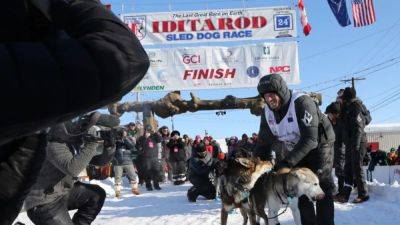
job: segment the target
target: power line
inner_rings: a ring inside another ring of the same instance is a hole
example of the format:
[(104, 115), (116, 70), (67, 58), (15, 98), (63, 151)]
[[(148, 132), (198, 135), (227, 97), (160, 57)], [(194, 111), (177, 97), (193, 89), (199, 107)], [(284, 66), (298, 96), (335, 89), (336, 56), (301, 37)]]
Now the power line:
[(394, 115), (393, 115), (389, 117), (382, 120), (376, 121), (380, 123), (386, 122), (392, 119), (400, 117), (400, 114), (396, 114)]
[(378, 94), (372, 96), (366, 97), (364, 101), (366, 102), (381, 96), (386, 93), (388, 94), (392, 93), (393, 89), (394, 90), (400, 89), (400, 84), (397, 84), (397, 85), (391, 88), (390, 88), (378, 93)]
[(325, 88), (314, 91), (315, 92), (319, 92), (333, 88), (343, 84), (343, 82), (336, 84)]
[(371, 109), (371, 112), (374, 112), (383, 108), (399, 100), (400, 98), (400, 96), (397, 96), (397, 97), (393, 99), (389, 102), (386, 104), (380, 106), (378, 107), (380, 108), (376, 107), (373, 109)]
[(399, 63), (400, 63), (400, 59), (399, 61), (393, 62), (393, 63), (388, 65), (385, 67), (378, 69), (372, 71), (364, 75), (360, 76), (360, 78), (364, 78), (376, 72), (386, 69)]
[[(374, 50), (382, 43), (384, 42), (382, 41), (390, 35), (387, 35), (391, 32), (393, 27), (397, 26), (400, 21), (400, 18), (398, 18), (392, 25), (385, 30), (386, 31), (383, 35), (383, 38), (379, 39), (377, 44), (373, 45), (367, 53), (365, 54), (360, 58), (359, 59), (350, 70), (351, 71), (358, 65), (362, 63)], [(371, 62), (371, 60), (367, 60), (366, 63)]]
[(400, 91), (398, 91), (388, 96), (385, 97), (376, 104), (371, 106), (371, 111), (375, 111), (380, 108), (384, 107), (392, 103), (399, 98)]
[[(395, 39), (396, 38), (400, 35), (400, 30), (383, 46), (383, 47), (379, 49), (380, 50), (375, 53), (377, 54), (373, 54), (373, 55), (370, 59), (366, 65), (368, 65), (376, 59), (377, 57), (378, 56), (386, 49), (390, 46)], [(377, 46), (376, 44), (375, 46)]]
[[(393, 62), (393, 63), (385, 67), (371, 71), (371, 72), (366, 74), (362, 76), (359, 77), (364, 78), (374, 73), (392, 66), (400, 62), (400, 60), (399, 61), (395, 61), (396, 59), (400, 59), (400, 56), (398, 56), (393, 58), (392, 58), (376, 64), (372, 66), (357, 71), (350, 75), (342, 75), (334, 78), (330, 80), (320, 82), (301, 88), (302, 90), (310, 88), (315, 86), (317, 87), (325, 84), (330, 83), (334, 81), (339, 81), (339, 80), (347, 77), (352, 75), (356, 75), (373, 69), (377, 67), (380, 67), (388, 63)], [(316, 91), (316, 92), (326, 90), (340, 85), (342, 82), (338, 83), (340, 84), (336, 84)]]

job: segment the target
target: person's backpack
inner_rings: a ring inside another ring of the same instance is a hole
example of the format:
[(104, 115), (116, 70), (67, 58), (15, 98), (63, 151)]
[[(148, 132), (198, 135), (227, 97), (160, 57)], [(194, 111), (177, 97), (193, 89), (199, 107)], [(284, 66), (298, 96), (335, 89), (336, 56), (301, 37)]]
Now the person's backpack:
[(361, 107), (361, 112), (364, 118), (365, 122), (366, 127), (368, 125), (369, 125), (372, 120), (372, 118), (370, 112), (367, 108), (363, 103), (361, 100), (357, 99), (355, 102), (357, 105)]
[(365, 105), (361, 102), (361, 104), (360, 104), (362, 108), (362, 113), (364, 117), (365, 121), (365, 125), (369, 125), (372, 120), (372, 118), (370, 112)]

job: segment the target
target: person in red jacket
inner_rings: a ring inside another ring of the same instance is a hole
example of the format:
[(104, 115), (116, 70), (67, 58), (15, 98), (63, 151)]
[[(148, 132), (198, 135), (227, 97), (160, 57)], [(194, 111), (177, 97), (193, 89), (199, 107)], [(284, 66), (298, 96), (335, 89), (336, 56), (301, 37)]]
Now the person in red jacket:
[(210, 136), (206, 136), (206, 138), (205, 136), (203, 140), (205, 147), (206, 151), (210, 153), (212, 156), (213, 154), (214, 147), (211, 144), (211, 142), (212, 138)]

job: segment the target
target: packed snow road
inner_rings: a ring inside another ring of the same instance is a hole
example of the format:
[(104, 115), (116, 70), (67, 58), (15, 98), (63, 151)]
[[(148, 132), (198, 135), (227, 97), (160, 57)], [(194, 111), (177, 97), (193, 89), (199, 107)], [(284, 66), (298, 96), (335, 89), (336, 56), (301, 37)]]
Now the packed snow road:
[[(113, 184), (111, 179), (101, 182), (95, 182), (103, 187), (106, 191), (108, 196), (101, 212), (93, 224), (100, 225), (190, 225), (215, 225), (220, 224), (220, 202), (209, 200), (200, 199), (195, 203), (189, 203), (186, 198), (186, 191), (192, 185), (175, 186), (168, 184), (162, 185), (163, 190), (159, 191), (148, 192), (141, 188), (141, 195), (133, 197), (127, 184), (123, 192), (123, 197), (119, 199), (114, 198)], [(400, 213), (400, 185), (396, 183), (392, 185), (386, 185), (375, 182), (368, 185), (370, 192), (371, 199), (369, 201), (359, 205), (349, 203), (345, 204), (335, 204), (335, 221), (336, 225), (398, 225), (400, 221), (399, 217)], [(288, 211), (279, 217), (282, 225), (294, 225), (290, 210), (289, 208)], [(242, 218), (238, 211), (229, 215), (228, 224), (242, 224)], [(28, 225), (32, 224), (25, 213), (21, 213), (17, 220)]]

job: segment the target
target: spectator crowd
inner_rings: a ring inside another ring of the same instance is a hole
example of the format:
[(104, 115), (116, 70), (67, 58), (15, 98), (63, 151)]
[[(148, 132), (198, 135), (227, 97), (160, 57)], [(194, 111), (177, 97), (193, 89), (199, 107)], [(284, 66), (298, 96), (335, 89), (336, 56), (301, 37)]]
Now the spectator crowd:
[[(185, 134), (181, 136), (180, 132), (176, 130), (171, 131), (166, 125), (156, 130), (149, 125), (144, 128), (140, 122), (132, 122), (126, 125), (118, 127), (118, 132), (116, 140), (116, 149), (114, 158), (110, 166), (112, 165), (112, 172), (109, 174), (114, 176), (115, 182), (115, 197), (121, 198), (122, 180), (122, 176), (125, 175), (129, 181), (132, 193), (136, 195), (140, 194), (139, 189), (139, 185), (145, 185), (147, 191), (161, 190), (160, 183), (169, 181), (176, 185), (180, 185), (185, 183), (185, 181), (189, 181), (194, 185), (189, 191), (188, 197), (190, 201), (195, 201), (198, 195), (203, 195), (211, 198), (215, 198), (215, 189), (209, 178), (209, 174), (216, 162), (238, 157), (251, 157), (252, 153), (257, 141), (257, 134), (253, 133), (249, 138), (247, 134), (243, 134), (240, 139), (234, 136), (225, 139), (227, 148), (227, 152), (222, 151), (219, 143), (211, 136), (207, 135), (203, 137), (196, 135), (194, 139)], [(92, 178), (96, 174), (91, 174)]]

